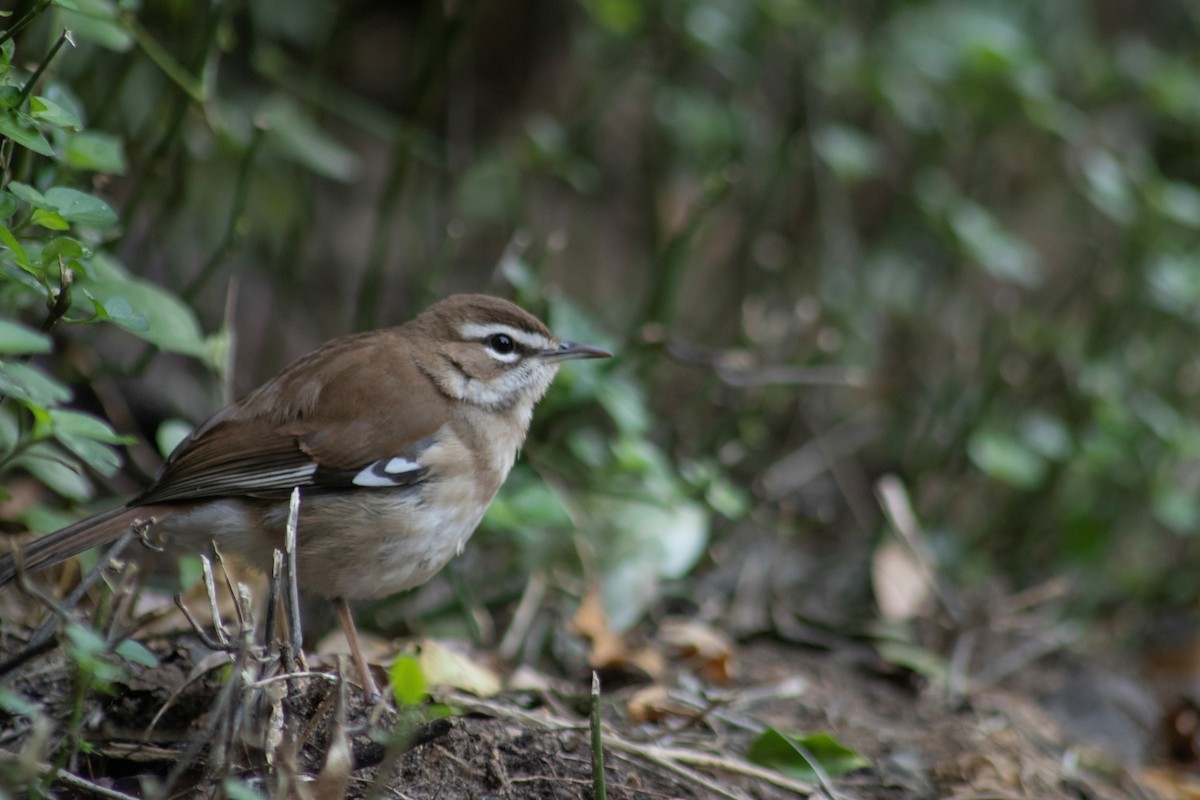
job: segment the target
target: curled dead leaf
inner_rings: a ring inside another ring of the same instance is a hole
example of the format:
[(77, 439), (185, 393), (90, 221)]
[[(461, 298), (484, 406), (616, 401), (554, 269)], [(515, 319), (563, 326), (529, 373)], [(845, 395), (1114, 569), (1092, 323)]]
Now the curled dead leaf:
[(663, 643), (677, 652), (693, 664), (703, 678), (712, 683), (724, 685), (730, 682), (737, 670), (734, 660), (735, 646), (731, 639), (721, 631), (698, 620), (677, 618), (666, 620), (660, 628), (659, 635)]
[(661, 684), (655, 684), (638, 689), (628, 700), (627, 709), (630, 721), (634, 723), (658, 723), (669, 716), (692, 718), (696, 715), (695, 709), (671, 698), (669, 688)]
[(570, 622), (571, 631), (590, 640), (589, 665), (600, 668), (622, 665), (627, 660), (627, 649), (623, 638), (611, 628), (607, 615), (602, 607), (599, 592), (594, 588), (589, 590), (583, 599), (578, 610)]

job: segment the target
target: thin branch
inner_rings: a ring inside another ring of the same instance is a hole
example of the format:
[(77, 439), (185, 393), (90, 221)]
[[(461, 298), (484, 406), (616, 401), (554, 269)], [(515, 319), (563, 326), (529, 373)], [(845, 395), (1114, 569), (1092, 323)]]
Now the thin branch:
[(40, 79), (51, 62), (65, 43), (69, 42), (74, 46), (72, 35), (69, 30), (64, 30), (46, 56), (39, 64), (34, 73), (23, 86), (13, 107), (20, 108), (31, 93), (33, 88)]

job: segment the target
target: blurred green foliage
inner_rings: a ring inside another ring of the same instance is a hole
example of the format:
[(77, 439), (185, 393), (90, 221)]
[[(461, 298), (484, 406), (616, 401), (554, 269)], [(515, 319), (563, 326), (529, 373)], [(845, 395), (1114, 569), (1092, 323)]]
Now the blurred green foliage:
[[(197, 418), (217, 405), (230, 330), (240, 338), (232, 384), (243, 391), (321, 338), (401, 319), (448, 290), (507, 290), (568, 336), (608, 341), (623, 357), (607, 367), (566, 370), (541, 412), (524, 463), (487, 519), (489, 530), (516, 544), (511, 565), (539, 571), (579, 563), (598, 580), (618, 625), (637, 618), (665, 580), (683, 575), (706, 549), (712, 519), (754, 517), (820, 537), (872, 534), (879, 518), (856, 499), (828, 468), (784, 468), (816, 436), (826, 457), (862, 480), (893, 471), (906, 482), (948, 575), (962, 580), (1003, 574), (1022, 584), (1056, 573), (1074, 574), (1085, 610), (1133, 599), (1146, 607), (1196, 602), (1200, 520), (1200, 368), (1193, 339), (1200, 316), (1200, 153), (1193, 132), (1200, 113), (1199, 15), (1188, 3), (974, 2), (825, 3), (814, 0), (581, 0), (577, 3), (337, 4), (320, 0), (150, 3), (60, 0), (5, 43), (0, 115), (5, 170), (0, 331), (8, 400), (0, 408), (0, 451), (71, 500), (88, 494), (69, 462), (112, 471), (112, 429), (68, 413), (67, 385), (110, 374), (155, 397), (143, 439), (170, 417)], [(68, 269), (76, 278), (62, 323), (111, 322), (156, 347), (206, 364), (177, 387), (136, 382), (152, 359), (129, 357), (130, 338), (62, 336), (55, 360), (44, 358), (52, 340), (39, 333)], [(76, 38), (29, 84), (66, 25)], [(233, 277), (242, 288), (234, 313), (225, 311)], [(43, 5), (20, 2), (10, 24)]]

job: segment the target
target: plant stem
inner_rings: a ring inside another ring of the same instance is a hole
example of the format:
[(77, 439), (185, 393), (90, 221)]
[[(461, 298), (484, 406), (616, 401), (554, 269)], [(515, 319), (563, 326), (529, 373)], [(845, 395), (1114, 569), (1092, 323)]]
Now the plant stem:
[(51, 0), (38, 0), (31, 9), (0, 36), (0, 44), (5, 43), (19, 33), (39, 16), (50, 4)]
[(74, 43), (69, 30), (63, 30), (59, 37), (46, 56), (39, 64), (36, 70), (22, 88), (15, 104), (14, 108), (20, 108), (28, 97), (32, 90), (43, 74), (50, 63), (65, 43), (69, 42)]
[(597, 672), (593, 671), (592, 676), (592, 700), (590, 720), (591, 728), (591, 753), (594, 791), (594, 800), (607, 800), (602, 736), (601, 727), (601, 703), (600, 680)]

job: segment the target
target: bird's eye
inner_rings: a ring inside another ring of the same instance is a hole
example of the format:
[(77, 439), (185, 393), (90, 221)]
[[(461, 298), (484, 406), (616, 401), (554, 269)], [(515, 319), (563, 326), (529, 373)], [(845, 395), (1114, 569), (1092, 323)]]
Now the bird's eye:
[(488, 346), (496, 353), (502, 355), (507, 355), (513, 353), (516, 347), (515, 343), (511, 337), (501, 333), (490, 336), (487, 340)]

